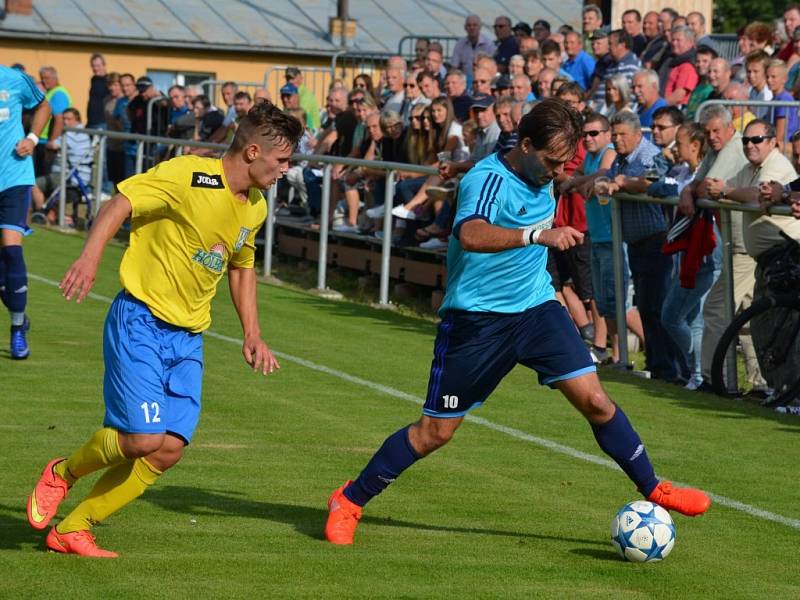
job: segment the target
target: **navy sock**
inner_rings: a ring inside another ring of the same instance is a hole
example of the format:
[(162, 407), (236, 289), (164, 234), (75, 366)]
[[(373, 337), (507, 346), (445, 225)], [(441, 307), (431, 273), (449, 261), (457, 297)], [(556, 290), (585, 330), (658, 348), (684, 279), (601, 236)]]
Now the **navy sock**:
[(343, 491), (345, 496), (359, 506), (363, 506), (375, 496), (379, 494), (405, 470), (420, 458), (411, 446), (408, 436), (408, 426), (388, 437), (355, 481)]
[(5, 247), (0, 247), (0, 300), (3, 304), (7, 306), (6, 302), (5, 293), (5, 274), (6, 270), (5, 261)]
[(654, 470), (641, 441), (624, 412), (617, 406), (615, 414), (609, 422), (599, 425), (592, 425), (592, 429), (600, 448), (614, 460), (637, 486), (644, 496), (648, 497), (658, 483)]
[(5, 267), (5, 282), (4, 303), (10, 312), (19, 314), (24, 313), (27, 301), (27, 285), (28, 281), (26, 268), (23, 256), (22, 246), (13, 245), (15, 246), (6, 246), (2, 248), (2, 257)]

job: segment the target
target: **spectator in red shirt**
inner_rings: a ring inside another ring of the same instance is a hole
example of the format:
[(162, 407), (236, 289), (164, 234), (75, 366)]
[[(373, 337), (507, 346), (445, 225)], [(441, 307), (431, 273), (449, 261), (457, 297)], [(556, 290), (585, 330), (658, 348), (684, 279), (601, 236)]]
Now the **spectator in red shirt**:
[(800, 5), (796, 4), (790, 4), (785, 10), (783, 16), (784, 22), (784, 26), (789, 42), (778, 52), (777, 57), (785, 62), (789, 62), (789, 60), (792, 56), (793, 52), (793, 34), (796, 28), (800, 26)]
[(672, 29), (671, 46), (674, 56), (671, 63), (671, 68), (669, 72), (665, 89), (665, 99), (669, 105), (682, 106), (686, 105), (692, 92), (699, 83), (699, 76), (694, 65), (696, 52), (694, 42), (694, 32), (686, 26), (677, 26)]

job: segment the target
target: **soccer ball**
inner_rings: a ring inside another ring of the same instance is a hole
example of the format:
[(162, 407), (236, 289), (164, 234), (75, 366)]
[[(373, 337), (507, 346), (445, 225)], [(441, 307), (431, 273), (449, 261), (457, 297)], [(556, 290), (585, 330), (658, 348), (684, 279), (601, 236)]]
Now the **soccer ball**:
[(611, 526), (611, 538), (612, 544), (617, 551), (624, 559), (634, 562), (646, 562), (663, 560), (670, 553), (674, 545), (676, 533), (672, 518), (666, 510), (656, 504), (646, 501), (634, 501), (623, 506), (613, 518)]

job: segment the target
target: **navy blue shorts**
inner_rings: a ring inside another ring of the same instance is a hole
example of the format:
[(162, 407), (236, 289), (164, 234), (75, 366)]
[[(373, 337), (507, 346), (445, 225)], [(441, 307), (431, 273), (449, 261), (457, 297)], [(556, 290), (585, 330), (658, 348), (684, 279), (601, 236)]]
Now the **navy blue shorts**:
[(31, 198), (32, 186), (28, 185), (10, 187), (0, 192), (0, 229), (7, 229), (17, 231), (27, 236), (31, 231), (28, 225), (28, 214), (31, 202)]
[(449, 311), (444, 317), (439, 326), (435, 344), (427, 397), (422, 413), (430, 416), (443, 418), (460, 417), (484, 402), (501, 381), (518, 363), (536, 371), (541, 384), (548, 385), (596, 371), (590, 355), (567, 312), (557, 301), (551, 300), (519, 314), (475, 313), (463, 311)]

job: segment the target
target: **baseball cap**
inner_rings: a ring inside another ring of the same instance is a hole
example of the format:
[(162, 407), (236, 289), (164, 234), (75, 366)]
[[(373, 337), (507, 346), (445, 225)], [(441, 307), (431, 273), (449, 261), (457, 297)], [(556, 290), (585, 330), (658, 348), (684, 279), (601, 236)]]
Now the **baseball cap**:
[(478, 108), (485, 109), (491, 107), (494, 103), (494, 99), (491, 95), (487, 94), (478, 94), (472, 97), (472, 102), (469, 108)]
[(539, 19), (534, 23), (533, 28), (534, 29), (545, 29), (548, 31), (552, 30), (549, 22), (543, 19)]
[(590, 37), (591, 40), (596, 40), (603, 39), (608, 37), (608, 33), (604, 30), (602, 29), (598, 29), (593, 32)]
[(287, 67), (285, 70), (285, 75), (286, 79), (293, 79), (301, 74), (300, 68), (296, 67)]
[(521, 31), (525, 33), (525, 35), (531, 35), (532, 31), (530, 25), (524, 22), (518, 22), (512, 29), (513, 32)]
[(279, 92), (280, 96), (289, 96), (298, 94), (298, 89), (294, 84), (288, 83), (281, 87)]
[(146, 90), (153, 85), (152, 79), (147, 76), (141, 76), (136, 81), (136, 88), (141, 92)]
[(506, 74), (501, 74), (492, 85), (492, 89), (508, 89), (512, 87), (511, 78)]

